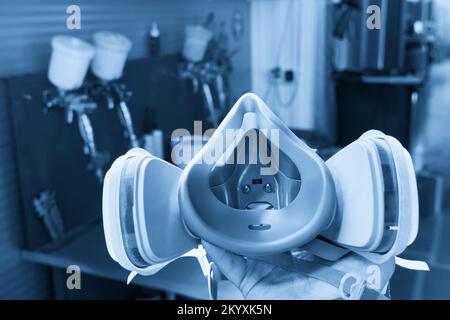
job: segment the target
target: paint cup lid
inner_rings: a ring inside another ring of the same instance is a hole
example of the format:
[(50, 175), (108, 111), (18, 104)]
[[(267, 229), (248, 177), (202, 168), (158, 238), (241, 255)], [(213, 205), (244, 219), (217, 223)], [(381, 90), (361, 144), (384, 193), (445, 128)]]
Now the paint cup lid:
[(95, 50), (93, 46), (87, 42), (79, 38), (71, 36), (58, 35), (53, 37), (51, 43), (53, 50), (57, 50), (65, 52), (70, 55), (85, 59), (90, 59), (95, 55)]
[(129, 51), (132, 45), (131, 41), (126, 37), (121, 34), (107, 31), (96, 32), (93, 36), (94, 43), (98, 47), (114, 51), (118, 51), (127, 52)]

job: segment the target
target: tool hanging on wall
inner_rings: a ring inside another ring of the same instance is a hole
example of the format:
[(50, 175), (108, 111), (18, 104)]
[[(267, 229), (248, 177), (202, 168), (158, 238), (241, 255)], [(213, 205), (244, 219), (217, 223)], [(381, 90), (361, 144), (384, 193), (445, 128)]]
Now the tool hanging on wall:
[(52, 40), (52, 53), (48, 73), (48, 78), (55, 88), (50, 89), (43, 91), (43, 98), (46, 109), (62, 109), (65, 113), (67, 123), (71, 124), (76, 115), (79, 132), (84, 143), (84, 153), (90, 156), (90, 162), (87, 169), (94, 171), (100, 183), (102, 183), (104, 172), (103, 167), (108, 162), (110, 155), (105, 152), (98, 152), (95, 140), (92, 124), (88, 115), (96, 109), (97, 105), (91, 100), (82, 87), (90, 62), (95, 53), (95, 49), (88, 43), (78, 38), (67, 36), (55, 36)]
[(226, 112), (225, 107), (227, 96), (224, 84), (224, 77), (226, 75), (223, 69), (216, 64), (210, 62), (200, 63), (194, 63), (188, 62), (180, 66), (179, 76), (183, 79), (191, 79), (194, 93), (200, 92), (206, 109), (208, 113), (208, 117), (207, 119), (213, 127), (217, 127), (221, 118)]
[(88, 114), (94, 111), (97, 106), (94, 102), (89, 99), (88, 95), (76, 92), (67, 92), (56, 90), (48, 90), (44, 92), (44, 100), (46, 108), (50, 109), (59, 108), (64, 110), (66, 117), (66, 122), (69, 124), (73, 123), (74, 116), (76, 116), (78, 128), (82, 139), (84, 143), (84, 153), (90, 157), (90, 161), (88, 165), (88, 170), (94, 171), (100, 183), (103, 183), (104, 167), (111, 157), (108, 152), (99, 152), (96, 145), (93, 127)]
[(120, 121), (124, 130), (124, 137), (129, 140), (129, 144), (130, 148), (138, 147), (139, 143), (135, 133), (134, 126), (128, 103), (132, 95), (132, 92), (128, 90), (125, 84), (115, 81), (108, 82), (104, 81), (95, 81), (87, 84), (87, 89), (90, 97), (97, 101), (99, 99), (104, 101), (108, 110), (116, 109)]
[(179, 77), (182, 79), (191, 79), (194, 93), (200, 92), (205, 107), (208, 114), (208, 121), (213, 127), (217, 127), (220, 121), (227, 111), (228, 100), (230, 95), (228, 80), (229, 75), (232, 71), (231, 57), (237, 53), (239, 49), (230, 50), (228, 44), (228, 37), (225, 32), (225, 23), (216, 21), (216, 17), (214, 13), (210, 12), (202, 25), (187, 25), (185, 31), (185, 36), (182, 54), (185, 62), (180, 65)]
[(101, 81), (90, 84), (90, 94), (94, 97), (103, 96), (106, 100), (107, 109), (111, 110), (117, 107), (118, 115), (121, 123), (124, 128), (124, 136), (130, 140), (130, 148), (139, 147), (138, 140), (136, 136), (130, 111), (128, 106), (128, 102), (133, 93), (127, 89), (125, 84), (119, 82), (116, 80), (122, 77), (124, 67), (127, 59), (128, 53), (132, 45), (130, 40), (126, 37), (117, 33), (102, 31), (94, 34), (93, 38), (96, 50), (91, 67), (92, 73)]
[(64, 224), (61, 215), (61, 213), (56, 203), (56, 194), (54, 191), (46, 190), (38, 194), (40, 195), (33, 200), (33, 204), (34, 208), (38, 215), (42, 220), (53, 241), (61, 239), (64, 233)]

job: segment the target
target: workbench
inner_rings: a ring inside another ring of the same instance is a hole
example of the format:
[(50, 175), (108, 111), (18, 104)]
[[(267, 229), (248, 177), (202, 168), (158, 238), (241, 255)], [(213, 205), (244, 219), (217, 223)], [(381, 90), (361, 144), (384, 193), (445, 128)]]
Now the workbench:
[[(69, 265), (78, 265), (82, 274), (87, 274), (126, 283), (129, 272), (124, 269), (109, 256), (106, 246), (101, 223), (93, 222), (71, 233), (62, 241), (45, 245), (38, 249), (23, 251), (23, 256), (26, 260), (65, 270)], [(158, 289), (194, 299), (208, 299), (207, 279), (203, 276), (199, 265), (195, 258), (184, 258), (175, 261), (153, 276), (142, 276), (138, 275), (132, 280), (133, 284), (147, 288)], [(221, 281), (219, 288), (219, 299), (238, 299), (242, 298), (240, 293), (229, 281)]]

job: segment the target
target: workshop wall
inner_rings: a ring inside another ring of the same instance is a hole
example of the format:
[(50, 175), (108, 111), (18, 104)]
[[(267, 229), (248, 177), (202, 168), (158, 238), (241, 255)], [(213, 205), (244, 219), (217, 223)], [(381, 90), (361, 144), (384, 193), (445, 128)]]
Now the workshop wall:
[[(329, 2), (325, 0), (318, 0), (314, 1), (306, 0), (293, 1), (285, 0), (274, 1), (270, 0), (251, 1), (251, 22), (253, 31), (251, 41), (252, 91), (260, 95), (281, 119), (291, 128), (310, 130), (314, 129), (327, 136), (334, 136), (334, 110), (331, 73), (328, 54), (329, 38), (331, 32), (327, 8)], [(294, 74), (294, 81), (278, 83), (269, 76), (274, 67), (280, 67), (282, 71), (292, 70)]]
[[(179, 52), (183, 43), (184, 27), (187, 23), (201, 23), (210, 11), (215, 11), (217, 20), (226, 22), (226, 32), (231, 33), (230, 23), (233, 12), (240, 11), (248, 29), (249, 4), (245, 1), (165, 0), (134, 0), (128, 2), (124, 11), (123, 1), (89, 0), (70, 1), (50, 0), (45, 2), (29, 0), (2, 0), (0, 6), (0, 78), (31, 73), (40, 73), (46, 71), (50, 54), (50, 39), (56, 34), (69, 34), (89, 40), (94, 32), (100, 30), (108, 30), (122, 33), (130, 38), (133, 44), (129, 59), (145, 57), (148, 53), (146, 36), (153, 21), (158, 23), (161, 34), (161, 54)], [(49, 274), (46, 269), (23, 262), (20, 255), (20, 249), (24, 244), (21, 212), (13, 148), (12, 132), (7, 97), (4, 86), (0, 86), (0, 222), (0, 253), (0, 298), (9, 298), (36, 299), (49, 297), (51, 293), (49, 286)], [(249, 33), (247, 28), (242, 39), (235, 41), (230, 36), (230, 49), (240, 50), (233, 57), (234, 72), (230, 78), (234, 87), (246, 92), (250, 86), (250, 66)], [(66, 25), (66, 7), (71, 4), (78, 4), (81, 9), (81, 30), (67, 30)], [(239, 91), (234, 93), (236, 97), (243, 92)]]
[(48, 276), (45, 268), (25, 262), (21, 258), (21, 253), (20, 248), (23, 247), (25, 239), (23, 231), (23, 217), (21, 213), (19, 198), (18, 182), (16, 176), (16, 163), (13, 148), (12, 128), (8, 120), (10, 116), (7, 108), (6, 85), (4, 81), (0, 81), (0, 198), (0, 252), (3, 252), (0, 256), (0, 298), (19, 299), (44, 299), (49, 297), (49, 285)]
[[(162, 54), (179, 52), (182, 46), (184, 34), (184, 26), (189, 23), (203, 23), (208, 13), (214, 10), (217, 20), (226, 22), (225, 31), (230, 34), (233, 13), (240, 11), (244, 19), (244, 37), (236, 42), (230, 37), (230, 49), (240, 50), (233, 57), (233, 63), (235, 70), (232, 80), (236, 88), (248, 89), (250, 85), (250, 57), (249, 24), (250, 6), (249, 2), (240, 0), (191, 0), (187, 1), (177, 0), (166, 1), (162, 0), (136, 0), (128, 1), (124, 11), (123, 1), (98, 0), (94, 1), (82, 0), (74, 1), (70, 0), (49, 0), (44, 3), (31, 0), (3, 0), (0, 4), (0, 70), (0, 77), (46, 71), (50, 52), (50, 40), (54, 34), (69, 34), (89, 40), (94, 32), (100, 30), (108, 30), (122, 33), (131, 39), (133, 46), (129, 55), (130, 59), (145, 57), (148, 53), (146, 36), (153, 21), (157, 22), (161, 33), (161, 48)], [(66, 7), (74, 3), (81, 8), (81, 30), (67, 30), (66, 25)]]

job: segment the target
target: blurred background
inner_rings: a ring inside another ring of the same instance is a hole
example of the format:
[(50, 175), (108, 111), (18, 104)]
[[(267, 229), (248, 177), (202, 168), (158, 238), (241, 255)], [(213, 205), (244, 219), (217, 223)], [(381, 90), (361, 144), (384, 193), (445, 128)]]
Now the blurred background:
[[(129, 287), (125, 282), (127, 275), (107, 254), (101, 223), (102, 176), (114, 159), (134, 146), (140, 146), (169, 161), (171, 149), (177, 142), (170, 138), (176, 128), (193, 129), (194, 120), (203, 120), (203, 130), (216, 126), (241, 94), (250, 91), (257, 93), (290, 128), (326, 159), (369, 129), (378, 129), (397, 138), (412, 154), (417, 176), (420, 201), (420, 235), (402, 257), (427, 261), (432, 271), (425, 273), (398, 269), (391, 283), (392, 299), (450, 299), (450, 204), (450, 2), (446, 0), (149, 0), (116, 1), (96, 0), (60, 1), (2, 0), (0, 7), (0, 299), (80, 299), (109, 298), (146, 299), (207, 298), (206, 283), (195, 261), (176, 262), (153, 277), (137, 277)], [(380, 30), (369, 30), (367, 8), (373, 4), (381, 8)], [(68, 289), (67, 279), (78, 266), (81, 271), (81, 289)], [(97, 55), (88, 71), (88, 64), (93, 54), (92, 45), (96, 47)], [(224, 297), (234, 297), (233, 289), (224, 287)]]

